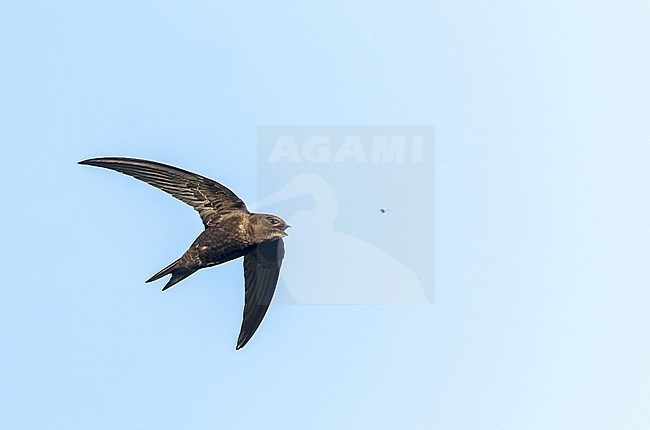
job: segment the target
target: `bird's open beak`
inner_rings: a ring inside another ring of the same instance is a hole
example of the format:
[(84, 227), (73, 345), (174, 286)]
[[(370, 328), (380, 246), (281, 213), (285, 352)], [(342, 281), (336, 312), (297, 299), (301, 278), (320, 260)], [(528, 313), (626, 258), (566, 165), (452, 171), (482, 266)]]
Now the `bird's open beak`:
[(287, 224), (284, 225), (279, 228), (282, 230), (283, 236), (284, 237), (288, 236), (287, 232), (286, 234), (286, 229), (290, 228), (291, 226)]

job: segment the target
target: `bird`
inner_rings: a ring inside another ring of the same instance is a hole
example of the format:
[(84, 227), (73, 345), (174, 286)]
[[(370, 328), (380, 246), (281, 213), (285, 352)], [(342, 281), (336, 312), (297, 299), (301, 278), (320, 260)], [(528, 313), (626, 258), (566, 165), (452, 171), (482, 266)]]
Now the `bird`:
[(282, 218), (271, 214), (249, 212), (244, 202), (227, 187), (209, 178), (167, 164), (141, 159), (122, 157), (100, 157), (83, 160), (79, 164), (104, 168), (117, 171), (147, 183), (169, 194), (194, 208), (198, 212), (205, 228), (186, 251), (176, 260), (152, 276), (146, 282), (152, 282), (168, 275), (172, 276), (161, 290), (165, 291), (202, 268), (215, 266), (242, 257), (243, 261), (245, 294), (242, 323), (235, 350), (243, 348), (253, 336), (261, 323), (270, 305), (277, 284), (284, 255), (284, 243), (282, 238), (287, 236), (286, 229), (290, 227)]

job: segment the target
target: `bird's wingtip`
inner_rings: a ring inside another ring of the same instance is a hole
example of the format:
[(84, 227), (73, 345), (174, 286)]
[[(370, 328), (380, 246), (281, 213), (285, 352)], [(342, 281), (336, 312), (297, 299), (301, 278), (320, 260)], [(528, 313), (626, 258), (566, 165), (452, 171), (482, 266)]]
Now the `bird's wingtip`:
[(97, 166), (99, 161), (101, 161), (101, 158), (90, 158), (78, 162), (78, 164), (83, 165)]
[(85, 165), (89, 165), (103, 167), (103, 163), (109, 162), (118, 163), (122, 161), (128, 161), (129, 159), (125, 157), (107, 157), (101, 156), (103, 157), (95, 157), (83, 160), (78, 162), (78, 164)]
[(248, 339), (241, 337), (237, 340), (236, 350), (240, 350), (241, 349), (247, 344), (248, 340)]

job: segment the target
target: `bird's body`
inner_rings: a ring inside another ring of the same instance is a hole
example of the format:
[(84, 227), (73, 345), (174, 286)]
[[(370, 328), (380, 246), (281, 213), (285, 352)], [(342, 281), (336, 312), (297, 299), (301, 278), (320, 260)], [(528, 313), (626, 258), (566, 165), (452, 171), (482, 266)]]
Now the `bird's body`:
[(111, 169), (134, 177), (150, 184), (193, 206), (199, 213), (204, 223), (205, 229), (181, 257), (151, 277), (147, 283), (171, 274), (171, 278), (163, 288), (163, 292), (200, 269), (218, 265), (244, 256), (245, 294), (244, 314), (237, 349), (243, 347), (252, 336), (264, 317), (275, 290), (284, 253), (282, 237), (286, 236), (285, 230), (289, 227), (281, 218), (268, 214), (250, 213), (243, 202), (232, 191), (220, 184), (205, 177), (170, 166), (151, 161), (118, 157), (106, 157), (86, 160), (79, 163)]
[(183, 255), (177, 260), (150, 278), (147, 282), (151, 282), (172, 273), (172, 277), (162, 290), (164, 291), (200, 269), (221, 264), (243, 256), (250, 250), (252, 246), (257, 245), (248, 228), (250, 214), (238, 213), (225, 218), (216, 226), (207, 227), (195, 240)]
[(209, 227), (200, 234), (180, 259), (185, 267), (199, 269), (205, 267), (209, 267), (230, 261), (244, 255), (250, 247), (257, 244), (250, 230), (249, 214), (236, 214), (225, 219), (220, 223), (218, 227)]

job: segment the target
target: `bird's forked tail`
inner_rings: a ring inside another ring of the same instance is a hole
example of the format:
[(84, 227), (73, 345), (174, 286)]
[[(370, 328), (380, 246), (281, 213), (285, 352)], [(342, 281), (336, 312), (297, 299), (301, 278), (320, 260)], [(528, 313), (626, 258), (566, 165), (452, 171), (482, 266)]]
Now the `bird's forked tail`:
[(169, 274), (173, 275), (167, 283), (163, 288), (162, 291), (164, 291), (168, 289), (177, 283), (194, 273), (196, 271), (187, 268), (180, 265), (180, 258), (170, 264), (154, 275), (149, 279), (145, 282), (148, 283), (157, 280)]

